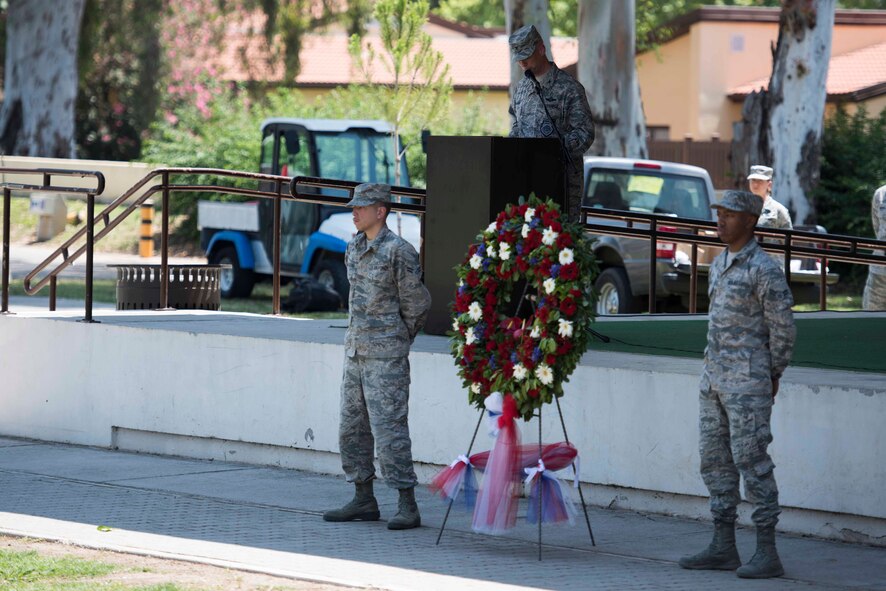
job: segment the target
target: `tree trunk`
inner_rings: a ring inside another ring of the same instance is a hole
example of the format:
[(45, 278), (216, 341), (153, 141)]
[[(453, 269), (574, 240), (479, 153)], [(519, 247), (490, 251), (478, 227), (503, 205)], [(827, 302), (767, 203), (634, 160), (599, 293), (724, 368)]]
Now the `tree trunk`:
[(69, 158), (74, 156), (75, 143), (74, 115), (78, 84), (77, 60), (79, 35), (85, 0), (9, 0), (6, 27), (6, 55), (4, 85), (4, 99), (0, 113), (0, 153), (17, 155)]
[(635, 64), (635, 0), (581, 0), (579, 6), (579, 46), (578, 79), (586, 89), (596, 128), (596, 140), (589, 150), (589, 154), (618, 157), (648, 158), (645, 122)]
[[(552, 30), (548, 16), (548, 0), (504, 0), (504, 5), (507, 35), (511, 35), (515, 31), (526, 25), (534, 25), (540, 34), (545, 44), (548, 59), (554, 61), (550, 39)], [(524, 75), (522, 71), (514, 61), (509, 52), (508, 57), (511, 71), (509, 95), (512, 96), (517, 83)]]
[(742, 120), (734, 125), (733, 155), (732, 163), (737, 185), (742, 187), (750, 165), (757, 164), (771, 165), (774, 170), (772, 196), (792, 211), (796, 224), (813, 223), (815, 216), (810, 192), (819, 181), (821, 144), (826, 93), (826, 83), (835, 13), (835, 0), (785, 0), (780, 17), (778, 42), (773, 52), (773, 67), (768, 89), (755, 92), (747, 97), (743, 106)]

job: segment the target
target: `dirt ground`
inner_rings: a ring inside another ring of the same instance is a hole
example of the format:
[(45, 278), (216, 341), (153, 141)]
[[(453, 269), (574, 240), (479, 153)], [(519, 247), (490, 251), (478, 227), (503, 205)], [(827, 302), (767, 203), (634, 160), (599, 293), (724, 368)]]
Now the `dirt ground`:
[(209, 565), (91, 549), (60, 543), (0, 535), (0, 549), (13, 552), (35, 551), (42, 556), (53, 557), (67, 556), (118, 566), (115, 571), (107, 575), (88, 579), (95, 582), (112, 582), (134, 587), (167, 584), (177, 584), (180, 588), (204, 591), (341, 591), (355, 588), (238, 571)]

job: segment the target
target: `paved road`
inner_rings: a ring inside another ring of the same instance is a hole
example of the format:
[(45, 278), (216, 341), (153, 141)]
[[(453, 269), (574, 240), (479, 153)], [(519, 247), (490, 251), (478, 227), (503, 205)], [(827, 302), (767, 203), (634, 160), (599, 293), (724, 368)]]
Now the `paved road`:
[[(56, 250), (54, 247), (35, 245), (12, 244), (10, 248), (10, 274), (12, 279), (22, 279)], [(94, 279), (116, 279), (116, 270), (106, 266), (112, 264), (160, 264), (160, 257), (141, 258), (137, 255), (117, 253), (105, 253), (99, 252), (94, 254)], [(85, 253), (61, 273), (60, 278), (81, 279), (85, 277)], [(206, 264), (206, 257), (169, 257), (169, 264)], [(59, 257), (53, 262), (57, 264), (63, 261), (63, 257)], [(55, 265), (51, 265), (48, 270), (54, 269)], [(0, 260), (2, 260), (2, 253), (0, 253)]]
[[(405, 532), (389, 532), (383, 523), (329, 524), (320, 520), (321, 511), (347, 501), (352, 490), (341, 478), (267, 467), (163, 457), (0, 437), (0, 532), (61, 540), (91, 546), (184, 559), (301, 578), (388, 589), (500, 589), (512, 586), (548, 589), (744, 589), (886, 589), (886, 549), (786, 536), (779, 539), (787, 574), (783, 579), (757, 582), (738, 580), (733, 573), (682, 571), (675, 563), (679, 556), (704, 546), (711, 537), (708, 523), (617, 510), (591, 509), (590, 515), (598, 545), (592, 548), (585, 525), (544, 528), (543, 562), (537, 560), (536, 527), (523, 524), (505, 538), (472, 534), (467, 513), (454, 509), (440, 546), (434, 545), (446, 506), (422, 488), (419, 495), (425, 527)], [(379, 485), (383, 519), (395, 513), (395, 493)], [(738, 535), (741, 554), (746, 560), (753, 552), (753, 531), (743, 528)], [(98, 531), (99, 524), (112, 528), (109, 532)]]

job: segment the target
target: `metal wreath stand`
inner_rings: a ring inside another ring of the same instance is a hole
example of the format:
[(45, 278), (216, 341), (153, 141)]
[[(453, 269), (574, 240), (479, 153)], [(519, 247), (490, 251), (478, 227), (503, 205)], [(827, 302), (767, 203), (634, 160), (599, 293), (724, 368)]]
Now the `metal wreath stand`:
[[(538, 535), (537, 539), (538, 553), (538, 560), (542, 561), (542, 513), (543, 487), (539, 485), (538, 504)], [(578, 489), (581, 504), (592, 546), (596, 546), (595, 540), (590, 521), (587, 508), (580, 482)], [(528, 302), (535, 313), (534, 304), (531, 298), (527, 298), (528, 281), (524, 286), (514, 315), (518, 317), (524, 302)], [(542, 437), (542, 407), (538, 407), (538, 412), (531, 415), (538, 419), (538, 444), (539, 460), (541, 457), (543, 448)], [(449, 501), (446, 513), (438, 534), (435, 545), (439, 545), (455, 500), (455, 495)], [(482, 420), (487, 411), (482, 409), (465, 456), (470, 457)], [(560, 403), (559, 397), (554, 396), (564, 437), (566, 444), (570, 443)], [(577, 476), (577, 469), (573, 461), (572, 466), (573, 474)]]

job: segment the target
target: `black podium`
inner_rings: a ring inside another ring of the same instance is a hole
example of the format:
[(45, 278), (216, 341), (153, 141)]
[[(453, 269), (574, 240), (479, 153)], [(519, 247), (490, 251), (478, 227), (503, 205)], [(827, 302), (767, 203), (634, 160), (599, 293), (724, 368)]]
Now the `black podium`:
[(553, 198), (565, 212), (566, 198), (564, 172), (559, 143), (556, 139), (432, 136), (428, 140), (427, 195), (424, 234), (424, 279), (432, 297), (432, 306), (425, 328), (426, 333), (442, 335), (451, 327), (451, 305), (456, 287), (455, 267), (463, 261), (469, 246), (508, 203), (516, 203), (521, 195), (527, 197), (533, 192), (540, 198)]

